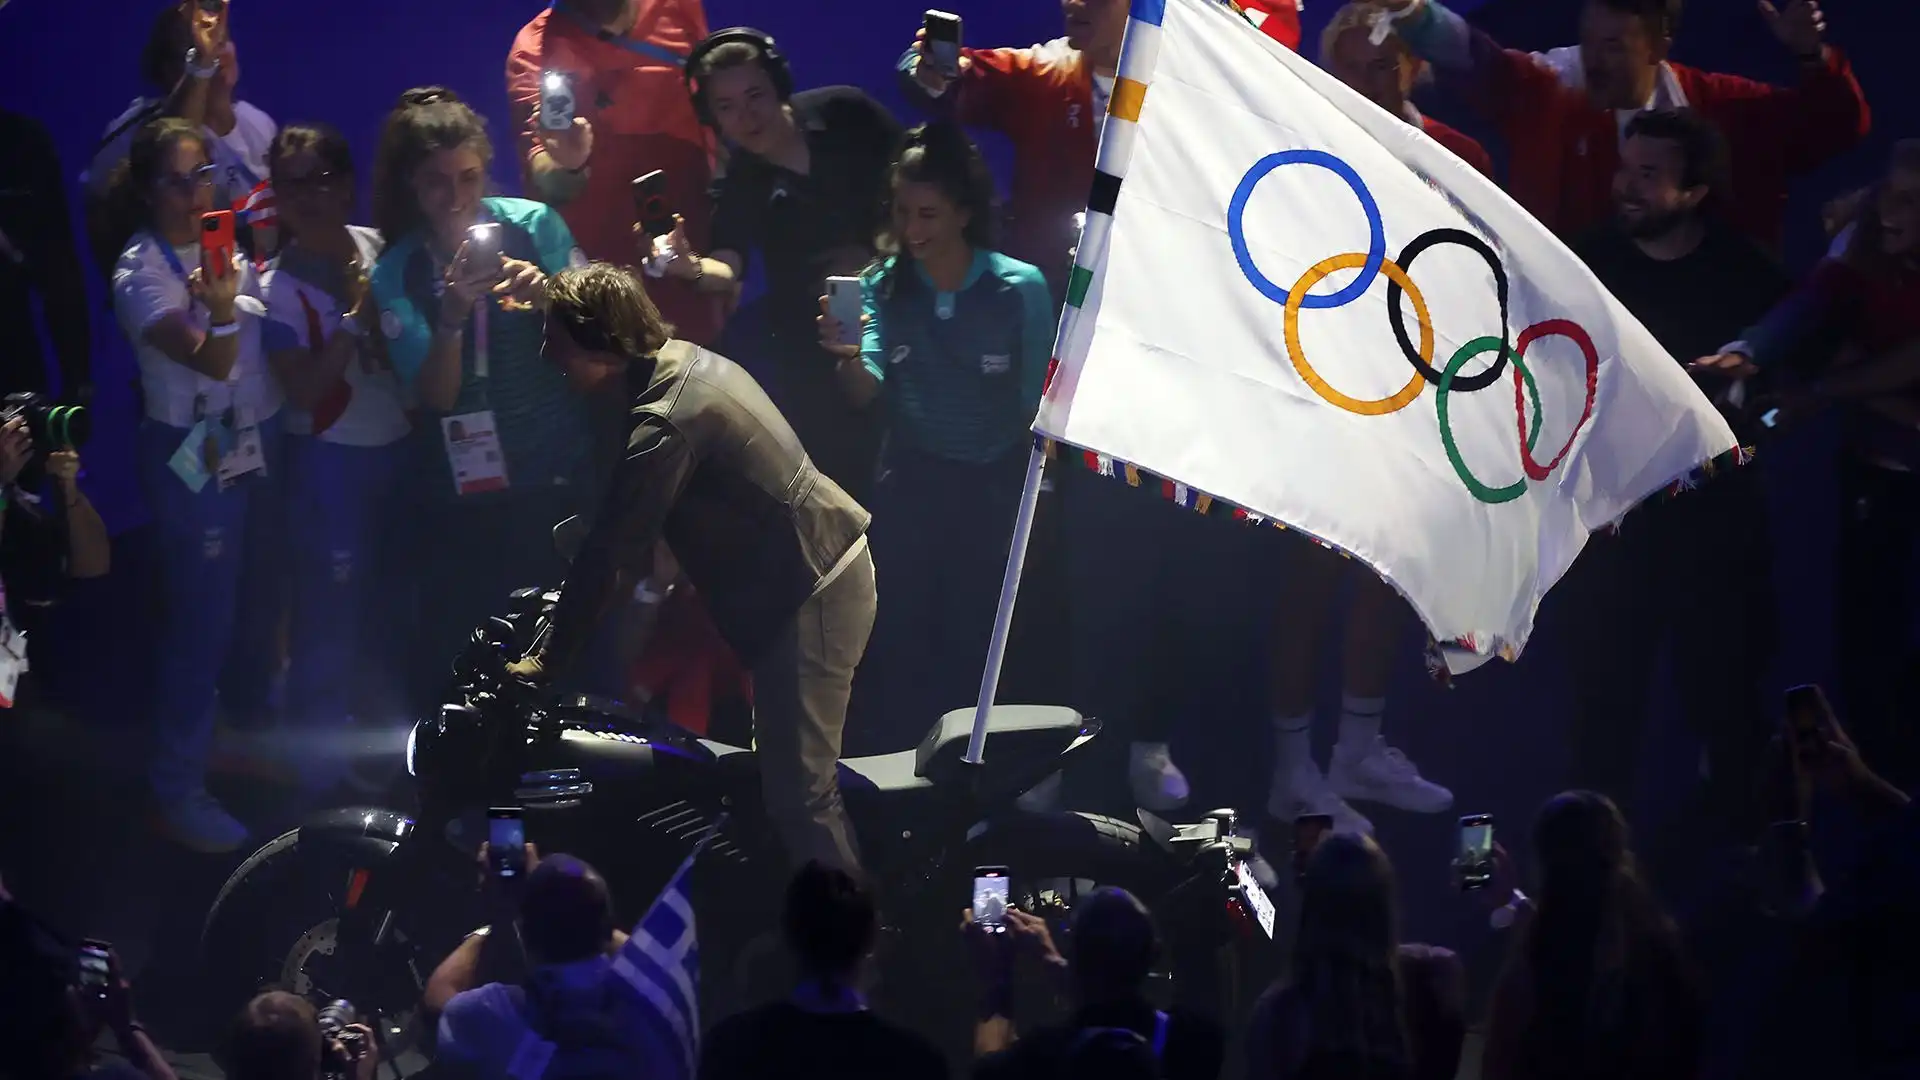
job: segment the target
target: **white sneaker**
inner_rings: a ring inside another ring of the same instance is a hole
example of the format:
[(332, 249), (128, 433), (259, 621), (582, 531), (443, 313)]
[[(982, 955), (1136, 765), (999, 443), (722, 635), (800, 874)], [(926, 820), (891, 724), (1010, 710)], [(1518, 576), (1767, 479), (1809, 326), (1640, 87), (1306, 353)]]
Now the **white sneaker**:
[(1184, 805), (1191, 795), (1187, 779), (1171, 758), (1167, 743), (1134, 742), (1130, 744), (1129, 765), (1129, 779), (1136, 805), (1142, 809), (1156, 812), (1176, 809)]
[(1297, 766), (1276, 768), (1270, 789), (1267, 809), (1270, 816), (1284, 823), (1290, 823), (1300, 816), (1308, 814), (1326, 814), (1333, 817), (1333, 831), (1371, 835), (1373, 828), (1371, 822), (1355, 810), (1333, 790), (1317, 767), (1310, 763)]
[(1418, 769), (1402, 752), (1377, 736), (1370, 745), (1357, 748), (1336, 745), (1328, 772), (1328, 784), (1335, 793), (1348, 798), (1375, 802), (1417, 813), (1440, 813), (1452, 807), (1455, 798), (1449, 790), (1423, 778)]
[(157, 828), (164, 837), (193, 851), (204, 854), (223, 854), (235, 851), (246, 841), (248, 834), (246, 827), (232, 816), (204, 789), (198, 789), (183, 797), (160, 807)]

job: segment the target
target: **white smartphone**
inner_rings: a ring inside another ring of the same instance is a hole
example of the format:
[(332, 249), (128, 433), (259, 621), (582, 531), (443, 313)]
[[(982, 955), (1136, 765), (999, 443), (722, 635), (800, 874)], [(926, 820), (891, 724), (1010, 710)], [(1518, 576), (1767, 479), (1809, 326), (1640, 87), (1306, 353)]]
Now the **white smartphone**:
[(938, 10), (926, 10), (923, 21), (929, 58), (940, 72), (948, 78), (956, 78), (959, 74), (959, 64), (962, 33), (962, 20), (958, 15)]
[(857, 277), (843, 276), (829, 276), (825, 281), (829, 316), (839, 324), (838, 344), (859, 346), (862, 336), (861, 316), (863, 304), (861, 280)]
[(1236, 865), (1236, 889), (1243, 903), (1268, 938), (1272, 939), (1275, 933), (1276, 911), (1271, 899), (1255, 878), (1246, 860), (1237, 860)]
[(1010, 884), (1009, 869), (1004, 866), (980, 866), (975, 869), (973, 885), (972, 907), (974, 922), (991, 933), (1002, 933), (1005, 929), (1006, 913), (1010, 898)]

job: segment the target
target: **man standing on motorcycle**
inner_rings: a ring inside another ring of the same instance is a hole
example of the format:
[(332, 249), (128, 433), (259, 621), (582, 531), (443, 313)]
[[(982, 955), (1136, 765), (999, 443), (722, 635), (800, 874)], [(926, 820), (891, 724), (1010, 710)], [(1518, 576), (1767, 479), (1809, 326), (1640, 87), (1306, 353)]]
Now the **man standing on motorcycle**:
[(538, 682), (563, 674), (579, 658), (606, 612), (648, 577), (657, 541), (664, 537), (704, 599), (721, 633), (753, 672), (756, 737), (767, 810), (794, 858), (857, 870), (857, 847), (842, 804), (835, 773), (853, 675), (866, 647), (875, 613), (874, 573), (865, 538), (870, 514), (815, 467), (791, 427), (752, 377), (731, 361), (672, 336), (637, 278), (617, 267), (597, 263), (550, 279), (544, 356), (562, 369), (576, 391), (588, 394), (623, 378), (633, 400), (627, 454), (615, 469), (599, 514), (571, 567), (544, 646), (510, 667), (515, 677)]

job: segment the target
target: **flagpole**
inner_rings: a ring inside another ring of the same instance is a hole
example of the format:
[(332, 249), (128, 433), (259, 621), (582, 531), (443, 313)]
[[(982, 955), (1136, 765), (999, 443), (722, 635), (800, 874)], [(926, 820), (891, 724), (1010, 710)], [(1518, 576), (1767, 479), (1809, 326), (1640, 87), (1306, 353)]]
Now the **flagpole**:
[(1045, 461), (1041, 438), (1036, 437), (1033, 441), (1015, 523), (978, 697), (971, 735), (963, 761), (974, 766), (982, 763), (989, 716), (996, 697), (1017, 594), (1029, 545)]

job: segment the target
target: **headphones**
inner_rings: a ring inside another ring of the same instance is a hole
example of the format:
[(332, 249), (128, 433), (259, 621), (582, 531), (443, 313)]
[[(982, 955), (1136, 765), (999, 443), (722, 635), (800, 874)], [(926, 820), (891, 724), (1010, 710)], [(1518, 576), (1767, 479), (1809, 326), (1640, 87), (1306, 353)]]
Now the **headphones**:
[(710, 35), (691, 50), (684, 67), (684, 79), (698, 118), (709, 127), (717, 127), (705, 99), (704, 88), (697, 73), (710, 53), (721, 46), (734, 43), (743, 43), (755, 46), (762, 67), (766, 70), (781, 101), (785, 103), (793, 94), (793, 79), (788, 62), (770, 35), (751, 27), (740, 26), (721, 30)]

